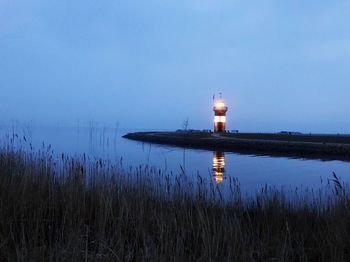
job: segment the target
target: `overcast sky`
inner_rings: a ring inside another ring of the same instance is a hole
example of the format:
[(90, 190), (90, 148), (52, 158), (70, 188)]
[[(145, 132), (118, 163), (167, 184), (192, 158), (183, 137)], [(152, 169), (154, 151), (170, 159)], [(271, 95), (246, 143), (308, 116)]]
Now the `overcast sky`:
[(214, 92), (222, 92), (229, 107), (228, 116), (228, 128), (246, 131), (270, 131), (291, 130), (309, 132), (350, 132), (350, 1), (296, 0), (287, 1), (201, 0), (145, 0), (133, 1), (101, 0), (97, 1), (75, 0), (0, 0), (0, 120), (4, 122), (13, 119), (44, 124), (74, 125), (78, 120), (84, 124), (91, 120), (113, 126), (117, 121), (123, 128), (166, 129), (177, 129), (188, 116), (190, 128), (212, 128), (212, 97)]

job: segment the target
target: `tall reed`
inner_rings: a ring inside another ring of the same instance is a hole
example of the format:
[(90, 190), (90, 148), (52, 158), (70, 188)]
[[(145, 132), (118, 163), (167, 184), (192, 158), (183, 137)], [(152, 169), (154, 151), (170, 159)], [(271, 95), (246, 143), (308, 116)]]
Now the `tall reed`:
[(123, 168), (120, 164), (98, 159), (91, 159), (84, 155), (79, 158), (72, 158), (65, 155), (53, 156), (49, 149), (36, 152), (28, 152), (10, 147), (1, 147), (0, 152), (0, 259), (4, 261), (181, 261), (348, 261), (350, 257), (350, 227), (349, 194), (347, 189), (335, 174), (329, 185), (334, 191), (329, 196), (320, 192), (297, 193), (293, 201), (289, 200), (282, 191), (265, 187), (254, 197), (244, 200), (236, 183), (232, 182), (230, 200), (223, 201), (219, 191), (203, 185), (203, 179), (198, 175), (198, 184), (188, 186), (180, 176), (169, 176), (149, 167)]

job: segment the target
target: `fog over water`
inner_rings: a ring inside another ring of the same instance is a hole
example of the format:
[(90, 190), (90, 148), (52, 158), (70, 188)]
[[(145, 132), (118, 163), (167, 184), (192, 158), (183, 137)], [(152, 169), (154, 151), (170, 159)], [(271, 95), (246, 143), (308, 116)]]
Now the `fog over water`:
[(177, 129), (188, 116), (190, 128), (212, 128), (212, 116), (211, 105), (213, 93), (221, 91), (229, 108), (228, 115), (228, 128), (244, 131), (273, 131), (288, 130), (319, 133), (350, 133), (348, 98), (350, 94), (348, 70), (350, 66), (350, 1), (280, 1), (182, 0), (98, 1), (26, 0), (0, 0), (0, 120), (2, 124), (15, 120), (26, 123), (32, 121), (35, 125), (68, 126), (87, 125), (92, 120), (111, 126), (118, 124), (120, 128), (154, 129)]

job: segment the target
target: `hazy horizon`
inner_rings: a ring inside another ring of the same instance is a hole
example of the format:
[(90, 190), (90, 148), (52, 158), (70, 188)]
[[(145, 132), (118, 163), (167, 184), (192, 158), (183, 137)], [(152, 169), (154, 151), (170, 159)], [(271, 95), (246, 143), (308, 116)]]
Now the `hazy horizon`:
[(88, 2), (84, 1), (0, 0), (0, 123), (9, 123), (14, 120), (24, 123), (32, 122), (38, 125), (60, 125), (64, 126), (87, 125), (89, 121), (122, 128), (153, 129), (168, 130), (181, 128), (183, 120), (189, 118), (189, 129), (212, 129), (212, 95), (221, 91), (228, 106), (228, 129), (237, 129), (242, 131), (275, 132), (284, 130), (319, 133), (350, 133), (348, 117), (350, 113), (349, 101), (350, 94), (348, 69), (350, 65), (350, 1), (266, 1), (192, 0), (108, 1)]

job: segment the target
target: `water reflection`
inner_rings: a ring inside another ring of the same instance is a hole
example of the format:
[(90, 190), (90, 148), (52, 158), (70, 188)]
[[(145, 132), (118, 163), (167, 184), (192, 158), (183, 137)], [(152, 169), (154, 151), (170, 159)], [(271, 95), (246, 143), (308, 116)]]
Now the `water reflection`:
[(223, 182), (225, 171), (225, 153), (221, 151), (214, 151), (213, 154), (213, 169), (212, 167), (214, 179), (217, 184), (219, 184)]

